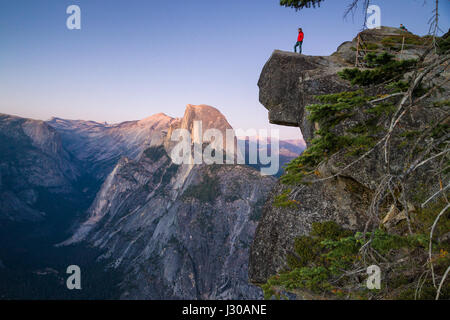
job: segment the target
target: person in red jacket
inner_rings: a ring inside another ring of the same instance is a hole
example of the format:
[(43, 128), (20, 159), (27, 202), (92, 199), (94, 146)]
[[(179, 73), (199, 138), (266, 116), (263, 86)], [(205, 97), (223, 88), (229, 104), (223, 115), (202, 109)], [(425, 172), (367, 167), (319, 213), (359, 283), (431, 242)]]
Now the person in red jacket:
[(297, 47), (299, 47), (299, 52), (301, 55), (302, 51), (302, 45), (304, 37), (304, 34), (301, 27), (300, 29), (299, 27), (298, 32), (299, 32), (297, 42), (294, 47), (294, 52), (297, 52)]

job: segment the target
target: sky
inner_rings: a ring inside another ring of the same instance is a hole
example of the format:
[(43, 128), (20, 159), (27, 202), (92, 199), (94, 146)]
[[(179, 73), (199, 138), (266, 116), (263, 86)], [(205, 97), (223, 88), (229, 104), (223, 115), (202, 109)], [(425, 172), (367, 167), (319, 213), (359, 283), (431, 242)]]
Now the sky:
[[(309, 55), (330, 55), (342, 42), (353, 39), (363, 26), (363, 12), (359, 7), (353, 17), (343, 18), (344, 11), (350, 0), (326, 0), (320, 8), (297, 11), (279, 6), (279, 0), (4, 0), (0, 0), (0, 112), (29, 118), (46, 120), (52, 117), (89, 120), (112, 123), (141, 119), (160, 112), (176, 117), (181, 117), (187, 104), (209, 104), (219, 109), (234, 128), (257, 129), (278, 128), (283, 139), (296, 139), (301, 137), (299, 129), (268, 125), (267, 110), (259, 103), (257, 84), (261, 70), (275, 48), (292, 51), (297, 37), (297, 28), (302, 27), (305, 33), (303, 53)], [(434, 0), (375, 0), (371, 2), (381, 7), (382, 25), (397, 26), (402, 23), (412, 32), (421, 35), (428, 34), (427, 22), (432, 14)], [(70, 30), (66, 27), (67, 7), (74, 4), (81, 8), (81, 30)], [(450, 23), (450, 0), (440, 0), (441, 28), (448, 31)]]

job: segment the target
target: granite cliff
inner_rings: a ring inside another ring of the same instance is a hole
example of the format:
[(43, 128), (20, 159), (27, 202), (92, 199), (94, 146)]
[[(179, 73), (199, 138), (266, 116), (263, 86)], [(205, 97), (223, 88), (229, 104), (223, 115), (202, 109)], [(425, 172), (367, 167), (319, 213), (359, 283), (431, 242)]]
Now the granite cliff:
[(105, 251), (103, 257), (113, 261), (109, 267), (121, 271), (126, 276), (121, 283), (122, 299), (144, 298), (149, 299), (254, 299), (262, 297), (260, 289), (248, 283), (248, 252), (264, 201), (275, 180), (271, 177), (262, 177), (258, 171), (243, 165), (175, 165), (168, 156), (174, 143), (169, 140), (170, 132), (180, 127), (192, 131), (194, 121), (203, 121), (203, 131), (211, 127), (224, 131), (232, 128), (217, 109), (204, 105), (196, 106), (188, 105), (184, 117), (171, 122), (166, 139), (145, 149), (137, 158), (122, 157), (106, 179), (88, 212), (88, 218), (64, 245), (82, 242)]
[[(367, 54), (364, 68), (354, 69), (357, 39), (342, 44), (334, 54), (325, 57), (309, 56), (275, 50), (263, 69), (258, 83), (260, 90), (260, 101), (269, 112), (269, 121), (275, 124), (300, 127), (308, 147), (304, 154), (290, 166), (265, 203), (250, 254), (249, 277), (252, 282), (261, 285), (269, 281), (267, 297), (289, 287), (291, 292), (296, 290), (297, 298), (323, 298), (327, 291), (340, 292), (342, 297), (351, 297), (358, 290), (337, 287), (332, 290), (323, 285), (318, 288), (311, 284), (310, 274), (301, 282), (298, 272), (326, 270), (320, 283), (328, 283), (330, 260), (321, 264), (316, 261), (330, 249), (323, 248), (309, 257), (310, 261), (302, 261), (302, 242), (322, 239), (313, 228), (320, 229), (321, 223), (330, 222), (350, 232), (364, 232), (379, 229), (389, 234), (416, 236), (422, 227), (429, 232), (432, 223), (442, 210), (446, 211), (445, 199), (437, 197), (425, 202), (430, 197), (445, 191), (444, 187), (448, 184), (448, 171), (438, 169), (445, 161), (448, 139), (448, 51), (448, 34), (440, 40), (443, 48), (435, 53), (430, 47), (430, 38), (422, 38), (395, 28), (382, 27), (378, 30), (365, 30), (361, 35), (372, 52)], [(442, 239), (448, 239), (448, 213), (440, 221)], [(417, 260), (427, 266), (425, 249)], [(410, 284), (418, 279), (412, 270), (409, 278)], [(431, 222), (422, 220), (425, 213), (430, 215)], [(363, 287), (361, 278), (352, 282)], [(445, 273), (445, 261), (439, 272)], [(401, 50), (403, 35), (407, 39)], [(384, 292), (378, 298), (393, 294)], [(437, 246), (445, 246), (445, 242), (438, 242)], [(306, 251), (315, 252), (311, 245)], [(321, 296), (310, 294), (312, 289)]]

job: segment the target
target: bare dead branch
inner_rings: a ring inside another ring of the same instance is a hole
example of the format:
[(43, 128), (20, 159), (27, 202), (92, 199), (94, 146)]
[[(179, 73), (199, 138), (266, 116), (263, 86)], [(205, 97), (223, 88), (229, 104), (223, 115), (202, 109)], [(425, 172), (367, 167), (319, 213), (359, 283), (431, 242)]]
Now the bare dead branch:
[(445, 188), (441, 189), (437, 192), (435, 193), (424, 202), (421, 205), (421, 206), (423, 209), (428, 202), (429, 202), (441, 193), (447, 190), (450, 186), (450, 184), (448, 184)]
[[(433, 285), (437, 288), (435, 279), (433, 263), (432, 258), (432, 243), (434, 231), (438, 222), (441, 217), (446, 211), (450, 206), (450, 204), (447, 204), (445, 208), (439, 213), (435, 220), (433, 224), (430, 232), (429, 245), (429, 260), (432, 277), (433, 283)], [(439, 297), (439, 289), (438, 291), (437, 298)]]
[(447, 277), (450, 270), (450, 266), (449, 266), (446, 271), (443, 277), (440, 282), (439, 287), (438, 287), (436, 296), (435, 300), (439, 300), (440, 292), (443, 284), (446, 278)]

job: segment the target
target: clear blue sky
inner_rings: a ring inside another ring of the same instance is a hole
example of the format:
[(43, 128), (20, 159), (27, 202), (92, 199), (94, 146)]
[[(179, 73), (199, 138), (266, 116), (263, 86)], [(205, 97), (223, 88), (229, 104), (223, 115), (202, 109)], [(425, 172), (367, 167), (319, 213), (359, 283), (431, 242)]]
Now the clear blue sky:
[[(274, 49), (292, 50), (299, 26), (303, 27), (305, 34), (304, 53), (311, 55), (328, 55), (335, 51), (339, 44), (354, 37), (362, 26), (362, 11), (358, 9), (354, 19), (343, 20), (344, 8), (351, 0), (328, 0), (318, 9), (310, 9), (298, 12), (279, 6), (277, 0), (10, 0), (0, 0), (0, 112), (45, 120), (53, 116), (64, 118), (116, 122), (143, 118), (158, 112), (164, 112), (172, 116), (182, 116), (186, 104), (208, 104), (219, 108), (235, 128), (268, 128), (267, 111), (259, 104), (257, 83), (261, 69)], [(382, 7), (382, 25), (397, 26), (403, 22), (413, 33), (425, 35), (428, 31), (427, 21), (431, 15), (433, 1), (415, 0), (381, 0), (372, 2)], [(66, 8), (72, 4), (80, 5), (82, 12), (82, 29), (74, 31), (66, 29)], [(450, 0), (441, 0), (441, 27), (446, 31), (449, 27)], [(283, 129), (282, 137), (296, 138), (300, 135), (298, 129)]]

